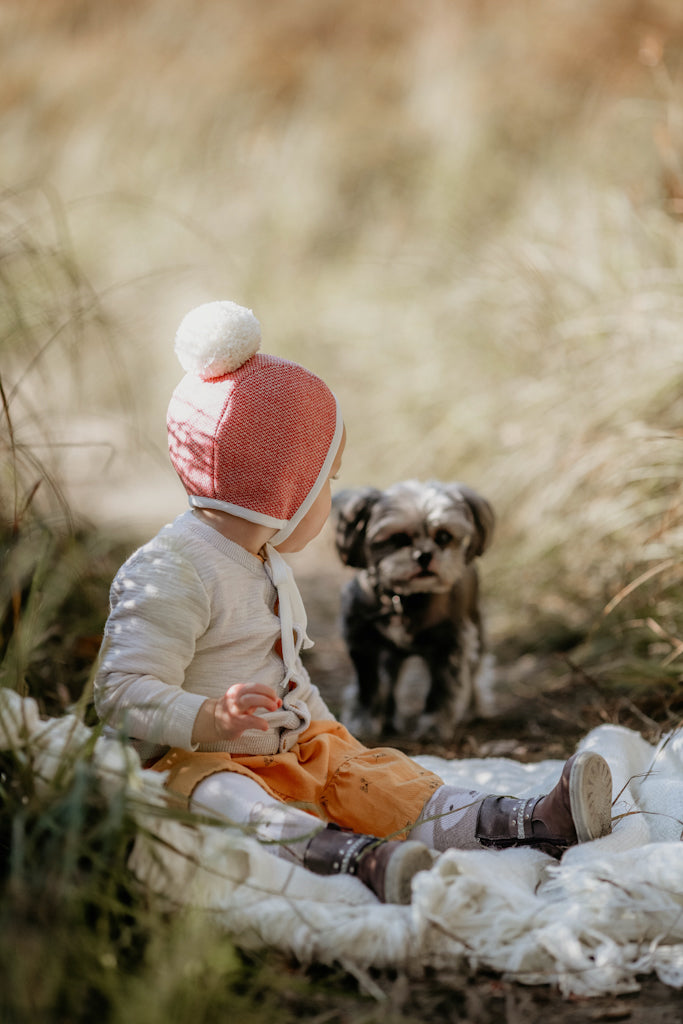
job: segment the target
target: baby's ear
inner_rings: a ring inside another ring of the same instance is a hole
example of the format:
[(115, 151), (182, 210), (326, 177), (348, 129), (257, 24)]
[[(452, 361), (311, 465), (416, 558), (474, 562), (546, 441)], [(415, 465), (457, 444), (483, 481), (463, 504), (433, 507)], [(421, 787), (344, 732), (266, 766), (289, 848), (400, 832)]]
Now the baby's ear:
[(365, 549), (365, 532), (372, 509), (381, 495), (381, 491), (369, 487), (356, 489), (345, 489), (334, 496), (332, 503), (332, 517), (335, 527), (335, 543), (340, 557), (343, 563), (355, 568), (365, 568), (367, 564)]
[(448, 484), (448, 489), (454, 496), (463, 499), (469, 507), (475, 523), (476, 533), (467, 553), (467, 562), (471, 561), (475, 558), (481, 556), (487, 549), (492, 541), (495, 522), (495, 516), (491, 504), (473, 489), (461, 483)]

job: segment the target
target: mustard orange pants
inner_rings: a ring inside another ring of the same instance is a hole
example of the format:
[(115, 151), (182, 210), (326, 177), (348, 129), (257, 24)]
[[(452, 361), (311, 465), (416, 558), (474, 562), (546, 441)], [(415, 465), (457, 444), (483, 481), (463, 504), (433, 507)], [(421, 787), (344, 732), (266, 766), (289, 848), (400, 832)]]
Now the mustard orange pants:
[(231, 771), (252, 778), (271, 796), (285, 803), (295, 805), (323, 820), (357, 832), (384, 837), (404, 837), (415, 824), (426, 801), (442, 784), (440, 777), (419, 765), (401, 752), (391, 748), (367, 748), (353, 737), (339, 722), (319, 721), (311, 724), (289, 752), (270, 755), (232, 755), (228, 753), (190, 752), (174, 747), (152, 766), (154, 770), (168, 773), (165, 785), (171, 796), (188, 804), (194, 788), (213, 773)]

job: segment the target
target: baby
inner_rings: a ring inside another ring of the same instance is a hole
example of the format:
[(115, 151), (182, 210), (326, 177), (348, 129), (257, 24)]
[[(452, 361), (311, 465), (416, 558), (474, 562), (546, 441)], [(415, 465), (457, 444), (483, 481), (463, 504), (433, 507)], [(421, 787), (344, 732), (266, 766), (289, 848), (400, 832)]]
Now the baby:
[(176, 352), (186, 373), (171, 398), (167, 417), (170, 458), (188, 494), (190, 507), (129, 558), (116, 575), (95, 684), (95, 707), (108, 728), (132, 739), (146, 767), (165, 773), (165, 785), (173, 799), (225, 823), (248, 826), (271, 852), (321, 874), (355, 874), (384, 902), (409, 903), (414, 873), (432, 866), (433, 851), (457, 848), (531, 846), (557, 857), (569, 846), (610, 832), (611, 776), (603, 757), (585, 751), (569, 759), (552, 793), (525, 800), (454, 788), (395, 749), (363, 747), (332, 715), (301, 662), (300, 651), (310, 645), (305, 611), (291, 571), (281, 554), (301, 550), (320, 532), (331, 508), (331, 485), (341, 466), (346, 437), (339, 404), (324, 382), (300, 365), (260, 352), (261, 328), (251, 311), (226, 300), (202, 305), (185, 316), (176, 334)]

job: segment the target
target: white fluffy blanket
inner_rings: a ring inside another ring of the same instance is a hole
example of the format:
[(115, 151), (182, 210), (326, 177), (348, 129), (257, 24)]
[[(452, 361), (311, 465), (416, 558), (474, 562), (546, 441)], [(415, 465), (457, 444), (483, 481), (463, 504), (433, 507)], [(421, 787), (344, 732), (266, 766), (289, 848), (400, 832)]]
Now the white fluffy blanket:
[[(564, 993), (587, 996), (636, 990), (638, 975), (654, 972), (666, 985), (683, 988), (683, 732), (677, 729), (654, 748), (636, 733), (620, 727), (602, 726), (589, 733), (579, 746), (599, 751), (609, 761), (614, 777), (613, 834), (569, 850), (560, 863), (534, 851), (450, 851), (438, 857), (431, 871), (416, 876), (411, 907), (384, 906), (354, 877), (319, 877), (274, 857), (249, 837), (213, 826), (184, 823), (164, 815), (159, 775), (142, 770), (133, 752), (113, 741), (98, 737), (93, 755), (102, 778), (108, 787), (125, 786), (141, 832), (130, 864), (140, 881), (176, 905), (200, 908), (245, 947), (271, 946), (295, 955), (301, 961), (338, 962), (361, 978), (370, 967), (397, 967), (416, 977), (428, 966), (453, 974), (482, 966), (529, 984), (556, 982)], [(41, 721), (34, 701), (0, 690), (0, 747), (21, 748), (32, 760), (36, 773), (48, 784), (58, 767), (94, 744), (89, 730), (73, 717)], [(424, 756), (419, 760), (450, 783), (481, 790), (527, 796), (549, 791), (557, 779), (562, 762), (552, 760), (530, 766), (502, 758), (450, 761)]]

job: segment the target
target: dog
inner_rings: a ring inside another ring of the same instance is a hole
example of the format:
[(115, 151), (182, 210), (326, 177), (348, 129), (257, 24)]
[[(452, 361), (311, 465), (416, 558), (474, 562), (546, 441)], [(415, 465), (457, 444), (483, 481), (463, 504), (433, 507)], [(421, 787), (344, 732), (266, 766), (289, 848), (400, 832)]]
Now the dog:
[[(383, 491), (371, 487), (341, 491), (332, 501), (336, 548), (343, 564), (360, 570), (342, 592), (342, 632), (356, 675), (355, 697), (341, 717), (358, 737), (371, 738), (396, 732), (407, 732), (420, 739), (450, 740), (457, 725), (476, 714), (477, 706), (476, 681), (485, 660), (486, 643), (479, 601), (478, 575), (474, 563), (490, 546), (494, 528), (494, 512), (488, 501), (463, 483), (424, 482), (413, 480), (397, 483)], [(397, 686), (407, 672), (427, 693), (418, 715), (406, 722), (397, 707)]]

